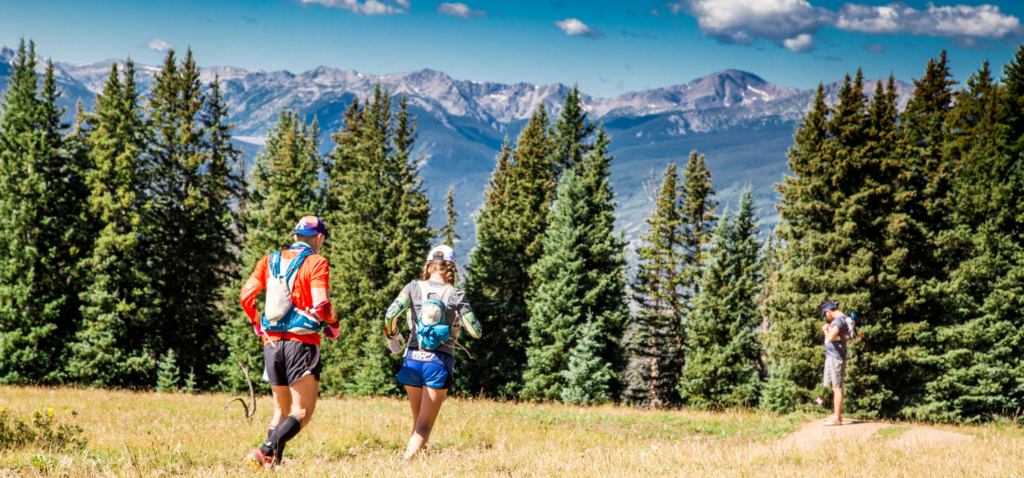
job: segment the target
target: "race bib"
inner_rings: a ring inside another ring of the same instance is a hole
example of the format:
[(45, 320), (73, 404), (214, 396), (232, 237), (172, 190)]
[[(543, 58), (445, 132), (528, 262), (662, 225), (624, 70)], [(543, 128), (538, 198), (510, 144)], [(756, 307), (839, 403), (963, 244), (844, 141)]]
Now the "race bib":
[(434, 354), (432, 353), (420, 351), (412, 351), (411, 358), (412, 360), (424, 362), (430, 362), (434, 359)]

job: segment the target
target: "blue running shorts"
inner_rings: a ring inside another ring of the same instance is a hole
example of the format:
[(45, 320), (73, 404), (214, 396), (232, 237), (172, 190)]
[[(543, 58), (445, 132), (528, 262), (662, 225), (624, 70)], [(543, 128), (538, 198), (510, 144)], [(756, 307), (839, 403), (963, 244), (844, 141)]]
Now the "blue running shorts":
[(414, 387), (427, 387), (437, 389), (449, 389), (453, 384), (453, 376), (454, 358), (440, 353), (409, 349), (404, 358), (403, 365), (396, 378), (398, 382), (404, 385)]

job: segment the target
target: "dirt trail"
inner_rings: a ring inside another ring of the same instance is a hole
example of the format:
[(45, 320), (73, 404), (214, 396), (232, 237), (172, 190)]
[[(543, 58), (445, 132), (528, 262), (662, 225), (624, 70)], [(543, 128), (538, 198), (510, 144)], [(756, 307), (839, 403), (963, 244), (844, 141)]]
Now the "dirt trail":
[[(894, 426), (890, 424), (844, 419), (842, 426), (825, 426), (821, 420), (816, 420), (805, 424), (797, 431), (787, 436), (781, 441), (779, 445), (801, 448), (810, 448), (819, 447), (833, 440), (853, 440), (864, 441), (872, 439), (884, 439), (893, 435), (881, 430)], [(951, 444), (961, 443), (973, 440), (973, 436), (940, 430), (928, 427), (915, 426), (895, 435), (894, 440), (909, 444), (932, 444), (936, 443)]]

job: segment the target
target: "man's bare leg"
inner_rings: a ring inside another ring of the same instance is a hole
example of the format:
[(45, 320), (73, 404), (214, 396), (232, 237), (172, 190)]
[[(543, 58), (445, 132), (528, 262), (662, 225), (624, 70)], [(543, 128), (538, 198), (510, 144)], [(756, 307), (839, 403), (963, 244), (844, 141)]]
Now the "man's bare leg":
[(842, 420), (842, 410), (843, 400), (844, 396), (842, 387), (832, 387), (834, 394), (834, 414), (837, 420), (841, 422)]

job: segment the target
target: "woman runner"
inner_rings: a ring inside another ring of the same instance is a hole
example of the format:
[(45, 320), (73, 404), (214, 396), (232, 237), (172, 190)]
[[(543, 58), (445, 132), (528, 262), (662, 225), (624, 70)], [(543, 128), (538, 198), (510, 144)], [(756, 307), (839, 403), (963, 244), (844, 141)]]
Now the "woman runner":
[[(244, 460), (251, 468), (259, 470), (272, 467), (280, 462), (286, 443), (297, 435), (311, 420), (316, 404), (322, 367), (320, 356), (320, 329), (327, 338), (337, 339), (339, 326), (328, 296), (329, 268), (327, 260), (318, 254), (327, 236), (326, 225), (317, 217), (307, 216), (301, 219), (292, 234), (296, 242), (286, 251), (276, 252), (262, 258), (243, 288), (240, 299), (257, 335), (263, 341), (265, 364), (264, 379), (271, 384), (275, 407), (265, 443), (248, 454)], [(263, 316), (259, 318), (254, 301), (263, 288), (268, 290)]]
[[(457, 272), (455, 253), (449, 246), (439, 245), (431, 250), (424, 265), (422, 280), (410, 282), (387, 310), (385, 321), (385, 332), (390, 351), (394, 354), (401, 354), (404, 338), (399, 332), (397, 326), (398, 318), (408, 310), (409, 340), (402, 368), (397, 375), (397, 381), (405, 386), (409, 397), (413, 420), (413, 430), (403, 461), (412, 460), (426, 444), (448, 389), (452, 386), (455, 348), (460, 330), (464, 327), (472, 337), (479, 338), (482, 332), (480, 324), (476, 320), (463, 291), (453, 286)], [(427, 327), (418, 331), (417, 324), (422, 319), (430, 323), (421, 313), (431, 314), (443, 302), (445, 310), (444, 317), (439, 323), (443, 328)], [(420, 343), (418, 332), (424, 337), (424, 344)], [(449, 332), (447, 340), (442, 340), (445, 331)]]

